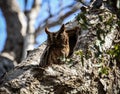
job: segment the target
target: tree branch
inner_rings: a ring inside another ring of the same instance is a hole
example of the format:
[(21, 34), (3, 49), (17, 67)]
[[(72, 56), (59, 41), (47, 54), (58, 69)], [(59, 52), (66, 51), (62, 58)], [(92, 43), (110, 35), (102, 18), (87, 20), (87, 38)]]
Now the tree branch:
[(27, 50), (35, 49), (34, 48), (35, 39), (34, 35), (35, 29), (34, 25), (37, 17), (40, 10), (41, 0), (34, 0), (32, 7), (30, 11), (25, 11), (25, 13), (27, 20), (27, 29), (26, 33), (27, 33), (24, 39), (24, 43), (23, 56), (22, 58), (24, 59), (25, 58), (27, 54)]
[[(59, 12), (54, 15), (53, 14), (51, 18), (50, 14), (49, 17), (45, 19), (42, 23), (40, 23), (38, 28), (35, 33), (36, 38), (38, 34), (39, 35), (46, 25), (48, 26), (48, 28), (58, 25), (62, 23), (64, 19), (71, 15), (80, 9), (80, 3), (75, 4), (73, 7), (73, 4), (70, 5), (61, 9)], [(64, 10), (65, 8), (69, 8), (72, 7), (70, 11), (65, 14), (61, 14), (60, 18), (59, 16), (55, 21), (50, 21), (50, 19), (52, 19), (54, 17), (59, 15), (60, 11)], [(43, 22), (44, 22), (44, 23), (43, 24)]]

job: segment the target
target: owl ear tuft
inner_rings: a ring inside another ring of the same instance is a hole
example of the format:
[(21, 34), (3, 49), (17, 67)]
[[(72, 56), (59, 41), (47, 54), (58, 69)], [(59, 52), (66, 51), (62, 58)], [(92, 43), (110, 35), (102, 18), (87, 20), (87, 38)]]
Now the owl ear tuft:
[(50, 30), (49, 32), (48, 27), (45, 27), (45, 31), (48, 35), (50, 32)]
[(59, 32), (61, 33), (65, 31), (65, 25), (63, 24), (60, 29)]

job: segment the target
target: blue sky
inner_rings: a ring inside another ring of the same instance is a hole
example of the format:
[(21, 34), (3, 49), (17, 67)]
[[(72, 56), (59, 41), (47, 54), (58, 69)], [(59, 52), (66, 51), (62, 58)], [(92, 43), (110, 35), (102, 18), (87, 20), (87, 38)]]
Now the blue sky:
[(5, 41), (7, 35), (6, 34), (6, 26), (5, 23), (6, 25), (5, 20), (3, 17), (1, 10), (0, 11), (0, 51), (3, 49)]
[[(0, 51), (3, 49), (7, 34), (6, 36), (6, 29), (5, 20), (2, 14), (1, 9), (0, 11)], [(42, 20), (46, 18), (48, 16), (47, 9), (48, 11), (47, 3), (45, 1), (47, 0), (42, 0), (43, 2), (42, 1), (43, 4), (40, 11), (39, 15), (36, 22), (35, 27), (37, 28), (39, 24), (37, 23), (42, 22)], [(50, 0), (50, 5), (52, 9), (51, 13), (53, 14), (58, 12), (58, 11), (61, 9), (57, 7), (59, 7), (58, 1), (59, 3), (59, 0)], [(45, 33), (44, 32), (40, 35), (38, 35), (40, 36), (36, 38), (36, 42), (37, 40), (38, 44), (34, 46), (36, 47), (40, 44), (47, 39), (47, 37)], [(24, 0), (17, 0), (21, 10), (23, 11), (24, 9)], [(61, 0), (63, 1), (62, 6), (63, 7), (68, 5), (74, 2), (76, 0), (69, 0), (69, 2), (66, 2), (66, 0)], [(64, 24), (65, 23), (73, 19), (77, 14), (76, 12), (75, 14), (64, 20)], [(30, 10), (33, 0), (29, 0), (28, 4), (27, 5), (27, 10)], [(58, 30), (60, 26), (57, 26), (50, 29), (50, 30), (54, 31)], [(65, 11), (67, 11), (66, 9)]]

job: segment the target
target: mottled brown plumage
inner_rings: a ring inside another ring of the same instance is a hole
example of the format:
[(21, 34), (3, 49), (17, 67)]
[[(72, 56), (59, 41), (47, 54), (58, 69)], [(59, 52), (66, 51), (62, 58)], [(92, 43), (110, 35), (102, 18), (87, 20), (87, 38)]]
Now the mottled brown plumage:
[(47, 46), (44, 53), (43, 54), (42, 58), (41, 59), (40, 66), (45, 66), (51, 64), (59, 64), (61, 63), (60, 58), (63, 57), (67, 57), (69, 54), (69, 49), (70, 51), (69, 44), (69, 38), (67, 33), (66, 32), (64, 24), (63, 24), (59, 31), (57, 32), (50, 32), (46, 26), (45, 31), (47, 34), (48, 35)]

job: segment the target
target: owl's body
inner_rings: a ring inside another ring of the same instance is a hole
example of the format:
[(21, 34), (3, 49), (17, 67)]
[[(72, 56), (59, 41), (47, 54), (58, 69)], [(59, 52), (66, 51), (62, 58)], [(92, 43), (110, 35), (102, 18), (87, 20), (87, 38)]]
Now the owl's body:
[(45, 31), (47, 34), (48, 35), (47, 46), (44, 53), (43, 54), (40, 64), (41, 66), (45, 66), (51, 64), (59, 64), (61, 63), (60, 58), (63, 57), (67, 57), (69, 54), (70, 49), (69, 44), (69, 38), (67, 33), (66, 32), (65, 27), (63, 24), (62, 26), (58, 32), (49, 32), (47, 28), (46, 27)]

